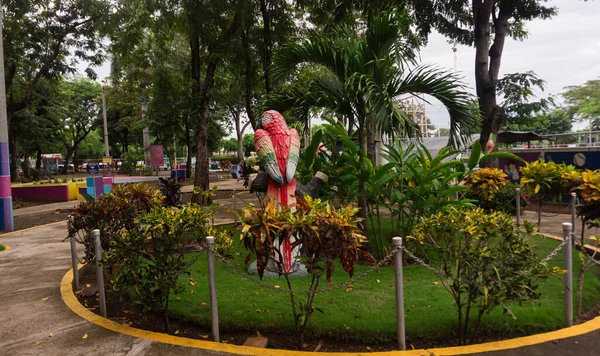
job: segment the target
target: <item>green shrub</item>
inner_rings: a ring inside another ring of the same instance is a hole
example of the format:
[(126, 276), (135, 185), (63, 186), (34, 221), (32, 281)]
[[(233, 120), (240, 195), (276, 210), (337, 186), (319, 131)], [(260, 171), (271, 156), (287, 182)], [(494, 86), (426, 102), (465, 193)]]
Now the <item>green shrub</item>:
[[(547, 276), (550, 272), (545, 264), (540, 262), (520, 231), (514, 225), (510, 216), (501, 212), (488, 213), (480, 208), (470, 210), (449, 208), (430, 217), (423, 218), (415, 228), (413, 236), (407, 238), (417, 240), (422, 255), (426, 257), (426, 262), (438, 269), (442, 273), (438, 276), (441, 283), (454, 299), (458, 317), (458, 326), (457, 330), (459, 343), (463, 344), (476, 338), (483, 314), (499, 306), (512, 316), (508, 303), (525, 301), (540, 298), (534, 278)], [(476, 311), (476, 318), (471, 330), (471, 311)]]
[(120, 173), (125, 174), (134, 174), (136, 171), (136, 166), (138, 161), (140, 161), (144, 160), (144, 155), (142, 154), (136, 154), (132, 153), (134, 154), (128, 154), (124, 155), (122, 162), (121, 160), (121, 165), (119, 169)]
[[(139, 225), (126, 231), (119, 237), (111, 240), (110, 249), (106, 252), (104, 265), (113, 267), (114, 271), (110, 277), (113, 288), (118, 291), (127, 291), (132, 297), (132, 302), (141, 304), (145, 311), (160, 312), (163, 316), (165, 332), (168, 332), (169, 323), (167, 315), (169, 304), (169, 295), (172, 291), (176, 294), (182, 290), (183, 286), (178, 279), (182, 274), (186, 274), (191, 262), (185, 260), (185, 245), (193, 241), (199, 241), (205, 238), (211, 231), (210, 220), (215, 210), (195, 205), (187, 205), (180, 208), (162, 207), (155, 207), (148, 212), (139, 216)], [(217, 249), (224, 253), (223, 245), (231, 247), (231, 240), (222, 241), (219, 234), (216, 239)]]
[(6, 249), (5, 245), (1, 244), (0, 245), (0, 251), (4, 251)]
[(213, 161), (219, 162), (224, 161), (236, 162), (238, 159), (238, 157), (236, 156), (214, 156), (210, 158)]
[(101, 245), (103, 250), (109, 249), (109, 241), (121, 236), (122, 229), (129, 230), (135, 228), (138, 224), (134, 221), (141, 213), (146, 212), (154, 207), (162, 204), (163, 198), (158, 190), (143, 183), (136, 184), (115, 185), (113, 190), (108, 194), (102, 195), (95, 200), (83, 202), (71, 213), (70, 218), (71, 222), (68, 229), (68, 237), (82, 235), (80, 240), (85, 246), (85, 252), (84, 261), (89, 262), (94, 261), (94, 251), (91, 232), (95, 229), (100, 229)]
[[(516, 204), (515, 200), (516, 194), (516, 188), (520, 187), (518, 184), (510, 182), (503, 185), (500, 185), (493, 190), (487, 189), (480, 187), (470, 187), (465, 193), (465, 198), (473, 200), (475, 205), (487, 211), (501, 211), (512, 215), (516, 214)], [(528, 195), (524, 193), (521, 193), (520, 200), (520, 205), (521, 209), (525, 209), (529, 204)]]
[(546, 162), (541, 159), (536, 161), (527, 163), (526, 166), (519, 168), (522, 176), (520, 183), (525, 192), (535, 197), (538, 204), (538, 227), (541, 223), (541, 210), (544, 200), (549, 199), (553, 201), (557, 201), (567, 194), (581, 182), (581, 174), (574, 166), (563, 164), (565, 163), (558, 164), (552, 161)]

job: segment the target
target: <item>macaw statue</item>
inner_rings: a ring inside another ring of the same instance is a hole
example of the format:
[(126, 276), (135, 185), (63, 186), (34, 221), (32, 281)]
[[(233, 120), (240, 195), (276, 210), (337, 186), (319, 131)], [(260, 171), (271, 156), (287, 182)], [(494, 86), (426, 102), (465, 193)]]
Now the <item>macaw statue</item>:
[(287, 206), (295, 203), (294, 193), (295, 195), (296, 183), (294, 177), (299, 158), (300, 142), (298, 132), (294, 129), (289, 129), (282, 115), (273, 109), (262, 113), (260, 124), (261, 129), (256, 130), (254, 140), (254, 145), (260, 160), (270, 178), (267, 191), (267, 195), (283, 206)]
[[(289, 129), (285, 120), (281, 114), (274, 110), (270, 110), (263, 113), (260, 120), (259, 125), (262, 129), (255, 130), (254, 145), (260, 160), (270, 178), (268, 183), (267, 196), (278, 204), (285, 206), (293, 205), (296, 201), (295, 198), (296, 182), (294, 178), (299, 158), (300, 144), (299, 133), (294, 129)], [(283, 263), (286, 274), (292, 272), (293, 264), (292, 249), (290, 239), (285, 239), (282, 244)]]

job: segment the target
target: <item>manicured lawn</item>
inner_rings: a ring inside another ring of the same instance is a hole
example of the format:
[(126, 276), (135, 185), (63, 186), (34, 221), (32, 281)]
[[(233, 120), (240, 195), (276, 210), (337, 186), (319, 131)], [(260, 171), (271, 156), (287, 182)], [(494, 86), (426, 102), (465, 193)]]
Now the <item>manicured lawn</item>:
[[(309, 332), (316, 336), (332, 335), (340, 339), (352, 338), (372, 342), (395, 339), (395, 319), (394, 274), (393, 267), (387, 266), (375, 271), (349, 287), (319, 294), (313, 306), (322, 310), (325, 314), (315, 311)], [(272, 332), (293, 332), (294, 328), (288, 294), (261, 286), (248, 280), (217, 260), (217, 282), (219, 313), (221, 329), (255, 331), (265, 334)], [(431, 272), (420, 266), (404, 266), (405, 290), (405, 305), (407, 340), (415, 343), (415, 347), (426, 347), (421, 342), (450, 339), (455, 335), (457, 318), (452, 299)], [(514, 335), (552, 330), (563, 327), (563, 297), (561, 276), (539, 281), (542, 298), (538, 301), (513, 306), (514, 319), (499, 308), (484, 316), (481, 334), (500, 333)], [(210, 320), (206, 256), (201, 256), (191, 268), (191, 280), (185, 279), (186, 291), (172, 298), (170, 309), (173, 316), (198, 323), (209, 328)], [(600, 294), (600, 282), (595, 269), (590, 269), (587, 274), (584, 296), (584, 307), (589, 308), (594, 306)], [(540, 258), (545, 257), (558, 245), (557, 241), (533, 235), (530, 240)], [(241, 269), (246, 270), (244, 260), (247, 253), (242, 246), (235, 246), (231, 263)], [(332, 280), (334, 286), (347, 282), (349, 277), (338, 264)], [(293, 289), (306, 290), (310, 281), (308, 276), (293, 278)], [(264, 278), (264, 283), (286, 289), (285, 278)], [(575, 280), (579, 269), (579, 255), (574, 251), (573, 255)], [(549, 264), (562, 267), (562, 250)], [(357, 264), (355, 276), (369, 270), (371, 266)], [(327, 288), (323, 278), (320, 288)]]

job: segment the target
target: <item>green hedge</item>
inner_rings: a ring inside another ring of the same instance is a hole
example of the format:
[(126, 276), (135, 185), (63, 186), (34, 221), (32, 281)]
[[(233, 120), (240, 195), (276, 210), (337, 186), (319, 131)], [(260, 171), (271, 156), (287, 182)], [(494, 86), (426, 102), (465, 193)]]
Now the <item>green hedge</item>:
[(214, 156), (210, 158), (212, 159), (210, 160), (218, 162), (222, 161), (226, 161), (237, 162), (237, 156)]

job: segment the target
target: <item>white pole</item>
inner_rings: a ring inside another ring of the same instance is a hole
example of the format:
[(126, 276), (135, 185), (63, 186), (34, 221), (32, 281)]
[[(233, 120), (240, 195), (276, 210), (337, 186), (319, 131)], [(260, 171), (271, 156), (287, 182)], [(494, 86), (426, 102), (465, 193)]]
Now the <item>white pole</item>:
[[(568, 327), (573, 325), (573, 304), (572, 281), (572, 244), (567, 242), (564, 246), (564, 269), (567, 271), (564, 275), (564, 314), (565, 326)], [(566, 239), (571, 235), (572, 231), (572, 223), (563, 223), (563, 238)]]
[(400, 350), (406, 350), (405, 329), (404, 307), (403, 284), (402, 255), (402, 251), (400, 248), (402, 245), (402, 238), (398, 237), (392, 239), (394, 247), (398, 249), (397, 250), (394, 257), (395, 269), (396, 312), (397, 324), (397, 332), (398, 346)]
[(95, 228), (92, 232), (94, 241), (95, 253), (95, 257), (96, 276), (98, 288), (99, 299), (100, 309), (101, 314), (105, 319), (107, 316), (106, 302), (103, 269), (100, 265), (100, 263), (102, 252), (100, 237), (100, 230)]
[(108, 131), (107, 123), (106, 104), (106, 100), (105, 96), (104, 85), (102, 85), (102, 103), (103, 115), (104, 135), (105, 154), (106, 158), (110, 156), (109, 150)]
[(215, 265), (213, 248), (214, 248), (214, 236), (207, 236), (206, 241), (209, 247), (207, 250), (208, 263), (209, 285), (210, 300), (211, 318), (211, 325), (212, 329), (213, 341), (220, 342), (219, 327), (218, 312), (217, 299), (216, 288)]

